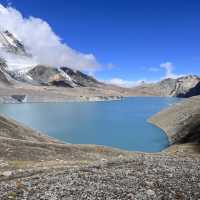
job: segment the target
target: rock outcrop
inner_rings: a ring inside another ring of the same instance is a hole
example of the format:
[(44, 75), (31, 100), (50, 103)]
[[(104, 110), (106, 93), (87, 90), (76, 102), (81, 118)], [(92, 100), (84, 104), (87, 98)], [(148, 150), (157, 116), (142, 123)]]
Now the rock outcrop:
[(193, 88), (196, 87), (197, 84), (200, 83), (200, 78), (197, 76), (193, 76), (189, 75), (191, 76), (180, 77), (180, 78), (163, 81), (162, 80), (160, 84), (163, 89), (165, 88), (165, 85), (168, 89), (166, 91), (170, 96), (183, 97)]
[(100, 82), (95, 79), (91, 76), (85, 74), (80, 71), (77, 70), (75, 71), (69, 68), (65, 67), (61, 67), (60, 69), (66, 73), (73, 81), (77, 86), (89, 87), (94, 86), (102, 85), (103, 83)]
[(0, 47), (4, 49), (5, 51), (16, 54), (24, 56), (30, 56), (26, 51), (26, 50), (22, 42), (17, 39), (13, 34), (6, 30), (4, 31), (0, 31)]
[(195, 87), (192, 88), (187, 91), (187, 92), (179, 94), (178, 97), (182, 97), (186, 98), (194, 96), (200, 95), (200, 82), (198, 82)]
[(52, 67), (41, 65), (39, 65), (35, 67), (34, 68), (27, 72), (27, 75), (31, 77), (33, 83), (40, 85), (54, 85), (59, 86), (59, 82), (61, 84), (62, 82), (62, 86), (67, 86), (71, 87), (70, 82), (67, 80), (66, 80), (64, 76), (62, 76), (58, 69)]
[(0, 84), (7, 85), (11, 85), (10, 77), (6, 70), (7, 68), (6, 60), (0, 57)]
[[(195, 95), (199, 93), (200, 92), (196, 86), (200, 83), (200, 79), (198, 76), (188, 75), (190, 76), (186, 76), (175, 79), (169, 78), (163, 80), (157, 83), (147, 84), (142, 84), (142, 85), (131, 89), (133, 94), (149, 96), (163, 96), (182, 97), (190, 97)], [(192, 90), (196, 87), (195, 91), (192, 92)]]
[(45, 85), (50, 85), (66, 87), (97, 87), (98, 85), (102, 85), (104, 84), (97, 81), (97, 80), (92, 77), (85, 74), (79, 71), (75, 71), (67, 67), (55, 68), (49, 66), (39, 65), (27, 72), (27, 75), (32, 79), (32, 83), (40, 84)]

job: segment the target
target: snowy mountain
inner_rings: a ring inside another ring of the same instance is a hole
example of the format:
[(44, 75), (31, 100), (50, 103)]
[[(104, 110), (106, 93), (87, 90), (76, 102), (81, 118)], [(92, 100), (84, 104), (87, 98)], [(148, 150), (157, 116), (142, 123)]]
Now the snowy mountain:
[(32, 56), (30, 55), (26, 52), (24, 45), (23, 44), (23, 43), (18, 40), (13, 34), (6, 30), (7, 31), (0, 31), (0, 48), (4, 49), (5, 51), (19, 55), (26, 56)]
[(69, 68), (65, 67), (58, 68), (54, 68), (42, 65), (38, 65), (26, 73), (32, 80), (39, 84), (44, 85), (53, 85), (57, 86), (74, 87), (78, 87), (97, 86), (101, 84), (102, 84), (95, 79), (79, 71), (75, 71)]
[(4, 62), (0, 67), (0, 68), (4, 70), (2, 73), (6, 73), (10, 78), (12, 80), (16, 80), (16, 81), (34, 85), (50, 85), (68, 87), (75, 87), (96, 86), (102, 83), (89, 76), (79, 71), (74, 71), (67, 67), (60, 67), (47, 66), (36, 63), (32, 57), (28, 52), (25, 47), (22, 41), (19, 40), (16, 35), (6, 30), (0, 30), (0, 57)]

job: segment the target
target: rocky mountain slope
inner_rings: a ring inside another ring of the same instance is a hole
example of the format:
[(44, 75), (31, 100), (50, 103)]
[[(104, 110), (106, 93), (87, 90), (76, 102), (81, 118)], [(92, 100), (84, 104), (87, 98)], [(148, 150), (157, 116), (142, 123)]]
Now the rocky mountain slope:
[(73, 70), (65, 66), (47, 66), (35, 63), (33, 60), (31, 55), (23, 44), (23, 41), (18, 40), (14, 34), (7, 31), (0, 30), (0, 102), (8, 103), (31, 102), (56, 102), (72, 100), (86, 101), (91, 100), (102, 100), (119, 99), (123, 96), (126, 96), (126, 90), (116, 86), (108, 85), (98, 81), (94, 78), (77, 70)]
[[(143, 84), (139, 86), (129, 89), (103, 83), (88, 75), (81, 72), (77, 70), (73, 70), (66, 66), (47, 66), (30, 62), (31, 58), (31, 55), (23, 44), (23, 41), (19, 41), (15, 35), (13, 34), (5, 30), (6, 31), (0, 31), (0, 52), (6, 52), (6, 56), (8, 53), (10, 56), (4, 58), (3, 57), (4, 54), (0, 55), (0, 86), (5, 86), (6, 84), (7, 90), (12, 84), (12, 88), (20, 86), (20, 88), (29, 88), (37, 86), (39, 91), (43, 87), (48, 87), (50, 93), (51, 87), (61, 88), (78, 88), (86, 90), (82, 88), (88, 88), (88, 92), (86, 92), (90, 97), (93, 92), (91, 91), (100, 90), (103, 91), (98, 94), (101, 96), (106, 96), (109, 94), (119, 96), (165, 96), (188, 97), (200, 94), (200, 88), (199, 90), (200, 81), (199, 77), (190, 75), (190, 76), (181, 77), (176, 79), (169, 78), (161, 81), (157, 83), (149, 84)], [(12, 61), (9, 60), (9, 59), (11, 55)], [(82, 97), (82, 91), (80, 95)], [(27, 93), (22, 95), (28, 95)], [(96, 97), (96, 93), (94, 92), (94, 93)], [(12, 56), (14, 55), (14, 59)]]
[(84, 87), (91, 86), (93, 87), (96, 86), (104, 84), (97, 81), (97, 80), (79, 71), (75, 71), (71, 69), (66, 67), (56, 68), (49, 67), (47, 66), (38, 65), (26, 73), (35, 83), (38, 83), (44, 85), (51, 85), (67, 87)]
[(133, 94), (144, 95), (161, 96), (165, 96), (184, 97), (188, 97), (196, 95), (200, 93), (200, 92), (198, 89), (198, 85), (200, 82), (200, 77), (191, 75), (189, 75), (187, 76), (181, 77), (176, 79), (168, 78), (161, 81), (157, 83), (148, 84), (144, 84), (137, 87), (131, 89), (131, 90)]
[(200, 96), (195, 96), (174, 105), (162, 111), (151, 117), (149, 121), (165, 131), (165, 132), (169, 137), (171, 144), (178, 143), (183, 143), (185, 142), (198, 143), (199, 145), (200, 139)]
[(13, 34), (6, 30), (4, 31), (1, 30), (0, 33), (0, 48), (3, 49), (8, 52), (20, 55), (29, 56), (29, 55), (25, 49), (25, 48), (22, 42), (17, 39)]
[(0, 58), (0, 83), (3, 84), (8, 85), (12, 83), (9, 81), (9, 75), (6, 71), (7, 65), (6, 66), (6, 61), (4, 59)]
[[(17, 70), (10, 69), (9, 62), (9, 58), (1, 58), (1, 63), (0, 67), (2, 71), (2, 76), (6, 74), (6, 76), (10, 76), (10, 78), (21, 82), (33, 85), (59, 86), (66, 87), (85, 87), (90, 86), (95, 87), (102, 84), (95, 79), (79, 71), (75, 71), (67, 67), (59, 67), (39, 65), (25, 66), (21, 69)], [(27, 57), (31, 58), (31, 55), (27, 53), (26, 49), (22, 42), (17, 39), (13, 34), (7, 31), (0, 31), (0, 51), (3, 51), (10, 55), (14, 55), (19, 57), (13, 61), (15, 65), (20, 65), (19, 60), (20, 59), (22, 60), (27, 58)], [(9, 80), (6, 80), (2, 78), (2, 82), (9, 82)]]

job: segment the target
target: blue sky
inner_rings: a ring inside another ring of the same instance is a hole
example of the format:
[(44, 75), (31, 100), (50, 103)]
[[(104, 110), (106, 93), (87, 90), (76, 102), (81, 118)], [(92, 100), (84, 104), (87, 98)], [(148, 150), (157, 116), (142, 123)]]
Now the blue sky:
[[(27, 0), (11, 0), (12, 6), (18, 10), (26, 17), (32, 16), (40, 18), (48, 22), (56, 34), (62, 38), (63, 42), (67, 43), (72, 48), (84, 53), (92, 53), (96, 58), (101, 67), (94, 74), (97, 78), (102, 80), (121, 79), (127, 81), (148, 80), (146, 81), (158, 80), (164, 77), (172, 75), (173, 76), (185, 74), (195, 74), (200, 75), (200, 1), (198, 0)], [(0, 0), (4, 7), (9, 1)]]

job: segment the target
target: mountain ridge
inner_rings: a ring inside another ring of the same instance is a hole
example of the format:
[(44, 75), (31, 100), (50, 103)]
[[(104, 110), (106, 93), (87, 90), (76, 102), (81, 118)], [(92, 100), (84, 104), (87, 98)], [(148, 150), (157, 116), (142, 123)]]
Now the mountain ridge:
[[(22, 69), (18, 70), (9, 70), (9, 60), (1, 58), (2, 62), (4, 59), (4, 62), (0, 66), (2, 70), (3, 64), (4, 64), (6, 71), (5, 73), (7, 73), (14, 79), (28, 84), (39, 85), (51, 85), (67, 87), (79, 87), (94, 86), (102, 84), (94, 78), (77, 70), (73, 70), (66, 66), (58, 67), (49, 66), (40, 64), (36, 64), (35, 66), (28, 67), (28, 66)], [(26, 57), (31, 57), (31, 54), (27, 53), (27, 51), (22, 41), (18, 40), (13, 34), (6, 30), (4, 31), (0, 31), (0, 47), (1, 51), (4, 51), (9, 54), (13, 54), (19, 56), (25, 56), (20, 58), (23, 60)]]
[(162, 96), (181, 97), (188, 97), (196, 95), (200, 92), (199, 90), (194, 92), (191, 92), (191, 90), (195, 88), (200, 82), (200, 77), (196, 75), (188, 75), (186, 76), (180, 77), (176, 79), (171, 78), (167, 78), (160, 81), (156, 83), (144, 84), (141, 85), (133, 88), (131, 88), (132, 93), (149, 95), (152, 96)]
[[(104, 83), (97, 80), (95, 78), (77, 70), (74, 70), (66, 66), (49, 66), (36, 63), (32, 62), (28, 63), (26, 59), (32, 59), (31, 54), (27, 50), (22, 41), (18, 40), (15, 35), (6, 30), (0, 32), (0, 52), (4, 52), (17, 58), (11, 61), (6, 57), (0, 56), (0, 79), (1, 85), (5, 85), (9, 86), (14, 85), (20, 85), (23, 87), (28, 87), (35, 86), (42, 87), (71, 88), (88, 88), (87, 95), (91, 96), (92, 95), (98, 95), (95, 93), (91, 92), (100, 89), (103, 95), (112, 94), (119, 96), (163, 96), (184, 97), (188, 97), (200, 94), (200, 77), (195, 75), (191, 75), (180, 77), (176, 79), (168, 78), (156, 83), (146, 84), (145, 83), (135, 87), (131, 88), (125, 88), (114, 85)], [(17, 69), (14, 67), (17, 66)]]

